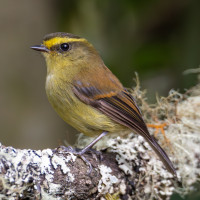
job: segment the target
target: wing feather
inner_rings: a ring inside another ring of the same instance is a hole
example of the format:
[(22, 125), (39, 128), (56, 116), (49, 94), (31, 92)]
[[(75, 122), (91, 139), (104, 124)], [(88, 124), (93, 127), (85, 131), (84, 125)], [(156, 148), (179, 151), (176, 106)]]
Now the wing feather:
[(154, 150), (165, 165), (168, 170), (173, 174), (176, 175), (176, 171), (171, 162), (169, 158), (165, 152), (156, 141), (150, 134), (142, 117), (140, 110), (131, 94), (126, 91), (121, 85), (119, 81), (115, 78), (109, 82), (109, 76), (107, 79), (109, 83), (107, 88), (104, 88), (102, 82), (100, 85), (96, 80), (95, 82), (89, 81), (90, 84), (86, 83), (79, 82), (78, 85), (76, 80), (73, 85), (73, 90), (76, 96), (83, 102), (95, 108), (111, 118), (114, 121), (127, 127), (131, 129), (137, 133), (143, 136)]

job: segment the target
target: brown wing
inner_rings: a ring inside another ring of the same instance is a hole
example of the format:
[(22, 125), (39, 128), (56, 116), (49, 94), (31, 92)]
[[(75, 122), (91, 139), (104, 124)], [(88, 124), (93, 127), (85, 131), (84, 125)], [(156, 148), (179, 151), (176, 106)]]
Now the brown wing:
[[(80, 100), (89, 105), (94, 107), (103, 113), (108, 116), (113, 120), (131, 129), (137, 133), (143, 136), (154, 150), (163, 162), (168, 170), (175, 176), (176, 172), (173, 165), (165, 152), (151, 135), (150, 135), (142, 117), (139, 108), (138, 108), (134, 99), (131, 94), (126, 91), (116, 77), (108, 70), (106, 75), (105, 73), (103, 79), (98, 82), (98, 78), (94, 79), (84, 77), (84, 79), (79, 78), (74, 80), (73, 89), (74, 93)], [(82, 82), (79, 80), (87, 80), (87, 82)], [(91, 73), (88, 77), (92, 77)]]

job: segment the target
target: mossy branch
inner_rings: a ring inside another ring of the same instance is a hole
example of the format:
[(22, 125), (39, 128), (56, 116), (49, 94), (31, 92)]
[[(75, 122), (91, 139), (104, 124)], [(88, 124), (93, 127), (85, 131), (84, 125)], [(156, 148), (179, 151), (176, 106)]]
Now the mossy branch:
[[(191, 191), (193, 184), (199, 181), (200, 173), (200, 84), (192, 88), (185, 94), (180, 94), (172, 90), (167, 98), (158, 98), (158, 103), (155, 105), (148, 105), (145, 100), (144, 94), (137, 85), (133, 92), (144, 114), (145, 120), (148, 123), (160, 124), (166, 123), (165, 132), (168, 142), (165, 139), (160, 133), (157, 137), (159, 142), (169, 155), (177, 170), (178, 177), (182, 183), (183, 188), (179, 188), (171, 174), (167, 172), (162, 163), (142, 137), (131, 133), (123, 137), (108, 136), (98, 143), (97, 149), (102, 150), (100, 155), (94, 151), (85, 154), (86, 159), (92, 164), (93, 168), (92, 172), (88, 175), (88, 166), (78, 157), (60, 147), (56, 149), (34, 150), (22, 150), (11, 147), (0, 146), (0, 199), (7, 199), (91, 199), (169, 199), (174, 192), (178, 192), (183, 195)], [(79, 147), (83, 146), (90, 141), (81, 135), (77, 143)], [(149, 131), (153, 134), (154, 130), (150, 127)]]

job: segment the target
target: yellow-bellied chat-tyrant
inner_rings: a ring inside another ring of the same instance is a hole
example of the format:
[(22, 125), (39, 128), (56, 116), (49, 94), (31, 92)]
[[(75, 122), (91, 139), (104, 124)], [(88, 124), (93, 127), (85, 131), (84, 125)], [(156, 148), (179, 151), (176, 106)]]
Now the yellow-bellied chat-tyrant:
[(33, 50), (41, 51), (45, 58), (47, 66), (46, 91), (49, 101), (61, 118), (79, 131), (89, 136), (97, 136), (99, 137), (79, 153), (82, 154), (95, 144), (99, 139), (105, 135), (124, 131), (130, 128), (135, 133), (144, 137), (162, 161), (169, 172), (176, 176), (176, 171), (172, 163), (166, 153), (149, 133), (140, 111), (132, 95), (127, 91), (116, 77), (105, 65), (99, 54), (93, 46), (85, 39), (68, 33), (58, 32), (44, 36), (43, 44), (31, 47)]

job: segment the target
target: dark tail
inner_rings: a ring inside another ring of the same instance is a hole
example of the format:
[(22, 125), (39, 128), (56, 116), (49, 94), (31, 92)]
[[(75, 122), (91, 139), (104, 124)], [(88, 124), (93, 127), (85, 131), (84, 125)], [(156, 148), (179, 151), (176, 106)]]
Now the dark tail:
[(142, 135), (150, 145), (159, 157), (160, 159), (164, 164), (168, 171), (174, 175), (176, 178), (177, 176), (176, 171), (171, 161), (165, 152), (153, 137), (148, 133), (149, 134), (145, 133), (145, 134), (140, 132), (140, 135)]
[[(88, 99), (84, 96), (84, 98), (82, 98), (84, 102), (93, 106), (108, 116), (113, 120), (131, 129), (135, 132), (139, 134), (144, 137), (156, 153), (164, 164), (169, 172), (176, 176), (176, 171), (172, 163), (169, 158), (165, 152), (151, 135), (150, 135), (148, 130), (142, 117), (140, 110), (136, 104), (134, 99), (131, 94), (130, 94), (125, 90), (123, 91), (118, 93), (117, 95), (109, 97), (101, 98), (95, 101)], [(76, 91), (77, 96), (80, 96), (80, 91)]]

